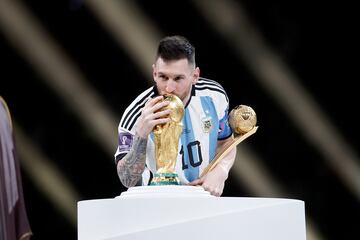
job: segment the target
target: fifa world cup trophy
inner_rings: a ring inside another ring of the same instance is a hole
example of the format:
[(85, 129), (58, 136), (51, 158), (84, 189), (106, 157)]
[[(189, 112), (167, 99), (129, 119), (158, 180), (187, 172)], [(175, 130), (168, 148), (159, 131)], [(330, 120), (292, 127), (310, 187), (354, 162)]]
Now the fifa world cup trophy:
[(171, 119), (168, 123), (160, 125), (155, 126), (153, 131), (155, 144), (156, 166), (157, 171), (155, 173), (150, 185), (180, 185), (177, 173), (175, 171), (175, 167), (177, 159), (178, 151), (179, 140), (181, 135), (183, 126), (182, 124), (182, 120), (184, 113), (184, 107), (183, 103), (177, 96), (170, 94), (166, 94), (164, 97), (164, 101), (170, 101), (169, 105), (161, 110), (171, 109), (170, 119)]

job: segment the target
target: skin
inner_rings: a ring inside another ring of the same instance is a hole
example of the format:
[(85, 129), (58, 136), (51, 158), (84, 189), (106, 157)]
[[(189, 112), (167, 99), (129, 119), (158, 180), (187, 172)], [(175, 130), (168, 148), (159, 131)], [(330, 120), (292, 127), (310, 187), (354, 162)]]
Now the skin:
[[(163, 97), (159, 96), (148, 101), (145, 105), (139, 118), (136, 130), (136, 134), (133, 147), (129, 153), (124, 158), (118, 162), (117, 168), (120, 179), (124, 186), (129, 187), (135, 186), (138, 181), (141, 180), (141, 175), (145, 167), (146, 151), (147, 137), (151, 132), (155, 125), (166, 123), (171, 120), (167, 117), (171, 110), (158, 111), (170, 103), (162, 101)], [(169, 94), (175, 94), (182, 100), (185, 105), (189, 101), (192, 87), (198, 80), (200, 75), (200, 69), (189, 62), (186, 58), (178, 60), (166, 61), (159, 57), (153, 65), (153, 78), (157, 86), (160, 95)], [(221, 195), (230, 169), (234, 162), (236, 151), (235, 149), (228, 153), (218, 165), (210, 172), (201, 178), (189, 183), (189, 185), (201, 185), (205, 190), (210, 192), (213, 196), (219, 196)], [(231, 141), (231, 137), (228, 140), (218, 141), (218, 149), (222, 147), (227, 141)]]

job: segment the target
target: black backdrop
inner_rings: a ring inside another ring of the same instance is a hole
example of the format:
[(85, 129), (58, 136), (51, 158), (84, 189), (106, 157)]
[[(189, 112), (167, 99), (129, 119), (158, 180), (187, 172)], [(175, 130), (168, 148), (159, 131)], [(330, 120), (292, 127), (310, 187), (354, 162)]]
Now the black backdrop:
[[(325, 239), (354, 239), (359, 235), (358, 228), (360, 214), (359, 199), (344, 184), (333, 169), (328, 166), (323, 156), (303, 137), (302, 133), (274, 100), (263, 88), (247, 68), (245, 63), (235, 55), (234, 50), (206, 21), (190, 1), (136, 1), (137, 6), (156, 24), (165, 35), (182, 34), (189, 38), (197, 48), (197, 62), (201, 70), (202, 76), (214, 79), (222, 83), (229, 96), (231, 108), (240, 103), (247, 103), (257, 111), (259, 131), (248, 141), (248, 145), (263, 159), (263, 163), (273, 175), (285, 188), (287, 194), (277, 197), (286, 197), (304, 200), (306, 205), (306, 215), (311, 217)], [(356, 22), (354, 8), (345, 4), (331, 4), (327, 2), (242, 0), (241, 2), (250, 18), (273, 49), (297, 76), (303, 86), (359, 156), (359, 132), (356, 99), (358, 74), (355, 70), (357, 61)], [(29, 62), (13, 46), (3, 31), (0, 31), (1, 74), (0, 93), (8, 103), (14, 119), (24, 131), (54, 163), (68, 179), (81, 196), (78, 200), (113, 197), (126, 189), (119, 182), (113, 162), (113, 156), (108, 154), (91, 138), (79, 119), (45, 83)], [(82, 71), (88, 82), (95, 88), (119, 119), (124, 109), (136, 95), (149, 86), (147, 79), (122, 47), (117, 44), (111, 34), (102, 27), (89, 9), (79, 0), (75, 1), (24, 1), (24, 3)], [(68, 222), (59, 211), (37, 187), (23, 170), (23, 184), (28, 213), (35, 240), (46, 239), (76, 239), (76, 227)], [(223, 195), (240, 197), (253, 196), (246, 187), (236, 182), (232, 171)], [(149, 77), (152, 72), (149, 65)]]

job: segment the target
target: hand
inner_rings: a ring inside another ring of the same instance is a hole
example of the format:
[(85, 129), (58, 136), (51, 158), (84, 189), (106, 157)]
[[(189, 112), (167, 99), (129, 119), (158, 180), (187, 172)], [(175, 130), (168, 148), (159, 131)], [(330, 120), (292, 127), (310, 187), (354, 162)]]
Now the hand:
[(170, 117), (166, 117), (171, 113), (171, 109), (163, 110), (163, 111), (159, 109), (161, 109), (169, 104), (169, 102), (167, 101), (160, 101), (163, 100), (163, 96), (158, 96), (147, 101), (143, 109), (138, 121), (136, 131), (140, 138), (147, 138), (150, 133), (156, 125), (160, 124), (164, 124), (170, 121)]
[(188, 185), (195, 186), (199, 185), (203, 187), (206, 191), (210, 192), (210, 194), (218, 197), (222, 194), (224, 187), (225, 182), (228, 176), (228, 174), (222, 167), (218, 165), (211, 171), (199, 179), (197, 179), (189, 183)]

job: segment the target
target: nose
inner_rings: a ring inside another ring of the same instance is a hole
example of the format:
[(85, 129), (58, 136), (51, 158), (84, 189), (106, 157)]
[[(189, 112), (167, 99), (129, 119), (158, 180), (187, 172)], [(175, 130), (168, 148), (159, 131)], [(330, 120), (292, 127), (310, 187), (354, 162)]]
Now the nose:
[(175, 84), (176, 84), (173, 80), (169, 80), (168, 82), (167, 80), (166, 89), (165, 88), (166, 92), (170, 93), (174, 92), (176, 88)]

